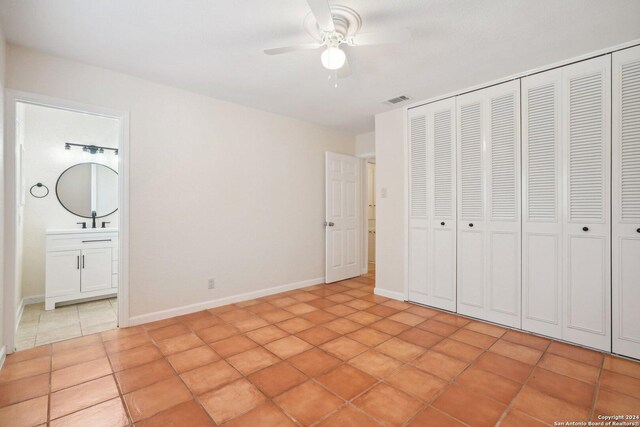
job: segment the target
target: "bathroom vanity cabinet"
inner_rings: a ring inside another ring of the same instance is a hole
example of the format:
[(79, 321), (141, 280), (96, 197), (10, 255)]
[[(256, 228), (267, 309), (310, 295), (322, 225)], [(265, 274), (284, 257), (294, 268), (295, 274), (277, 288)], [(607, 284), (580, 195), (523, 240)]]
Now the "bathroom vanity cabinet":
[(46, 310), (54, 309), (56, 303), (113, 295), (117, 294), (118, 282), (118, 229), (107, 229), (67, 230), (48, 230), (46, 238), (46, 271), (45, 304)]

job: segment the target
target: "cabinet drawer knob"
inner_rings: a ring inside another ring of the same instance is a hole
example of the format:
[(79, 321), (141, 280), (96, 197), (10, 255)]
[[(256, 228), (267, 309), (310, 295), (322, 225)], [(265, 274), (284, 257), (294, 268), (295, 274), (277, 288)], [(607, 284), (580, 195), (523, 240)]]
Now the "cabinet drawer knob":
[(441, 222), (440, 225), (443, 226), (445, 225), (445, 222)]
[(586, 232), (587, 230), (588, 232), (589, 228), (585, 226), (585, 227), (582, 228), (582, 230)]
[(473, 227), (475, 225), (473, 223), (469, 223), (469, 227)]
[(638, 233), (640, 233), (640, 228), (637, 228), (636, 231)]

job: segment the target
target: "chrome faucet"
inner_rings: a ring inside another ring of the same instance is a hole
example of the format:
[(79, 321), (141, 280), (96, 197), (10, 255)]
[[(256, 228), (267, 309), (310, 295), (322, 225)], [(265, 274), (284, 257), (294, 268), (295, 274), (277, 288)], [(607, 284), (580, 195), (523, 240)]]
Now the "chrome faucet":
[(92, 228), (96, 229), (96, 215), (97, 215), (96, 211), (92, 211)]

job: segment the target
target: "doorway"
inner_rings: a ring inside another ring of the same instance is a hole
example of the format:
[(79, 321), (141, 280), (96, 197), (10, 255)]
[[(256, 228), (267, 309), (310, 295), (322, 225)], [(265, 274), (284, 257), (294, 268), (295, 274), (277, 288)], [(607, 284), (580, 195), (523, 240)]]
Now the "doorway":
[(7, 267), (5, 273), (5, 337), (8, 352), (106, 331), (128, 324), (127, 286), (127, 246), (126, 195), (128, 118), (126, 114), (28, 94), (9, 93), (6, 200), (7, 236)]
[(367, 232), (367, 273), (375, 273), (376, 245), (376, 193), (375, 189), (376, 169), (375, 158), (371, 158), (367, 160)]

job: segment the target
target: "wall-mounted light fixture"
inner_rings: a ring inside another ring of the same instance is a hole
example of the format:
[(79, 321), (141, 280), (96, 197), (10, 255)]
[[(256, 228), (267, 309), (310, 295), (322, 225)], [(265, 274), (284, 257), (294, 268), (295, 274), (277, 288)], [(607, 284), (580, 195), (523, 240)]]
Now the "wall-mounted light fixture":
[(115, 155), (118, 155), (118, 149), (116, 148), (105, 147), (93, 145), (78, 144), (72, 143), (65, 143), (64, 149), (70, 150), (72, 146), (82, 147), (82, 151), (86, 152), (90, 152), (92, 154), (101, 153), (101, 154), (105, 152), (105, 150), (109, 150), (113, 151)]

